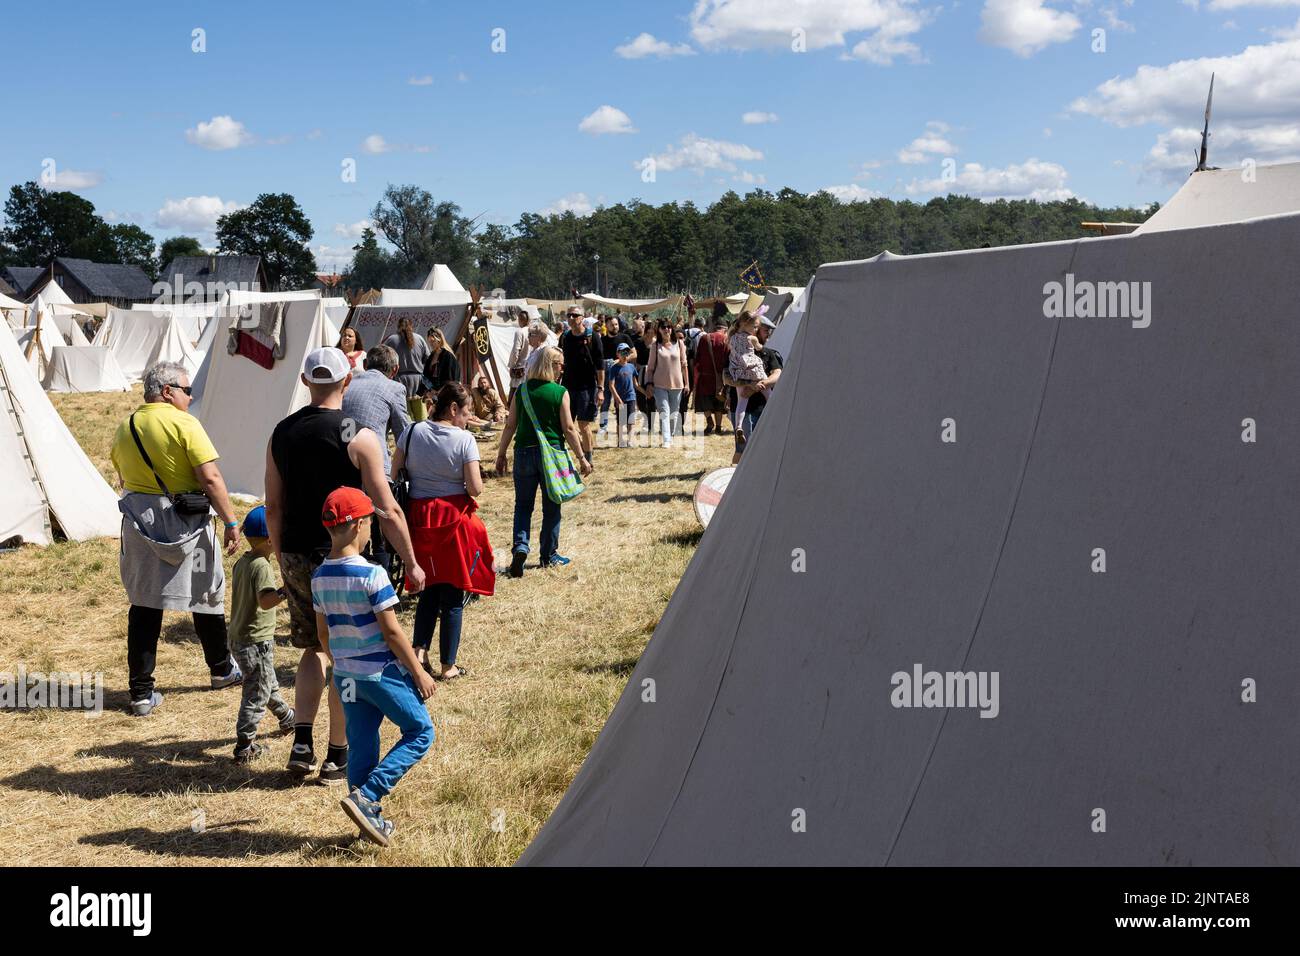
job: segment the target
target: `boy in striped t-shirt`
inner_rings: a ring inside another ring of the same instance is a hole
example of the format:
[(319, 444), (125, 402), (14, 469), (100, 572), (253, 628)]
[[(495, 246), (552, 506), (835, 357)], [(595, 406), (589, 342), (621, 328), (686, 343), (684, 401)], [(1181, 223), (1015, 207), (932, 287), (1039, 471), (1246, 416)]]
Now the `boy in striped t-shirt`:
[[(311, 588), (320, 645), (332, 659), (334, 680), (343, 704), (349, 749), (348, 778), (350, 793), (340, 804), (365, 837), (382, 846), (388, 846), (395, 826), (382, 817), (379, 802), (424, 755), (434, 740), (433, 726), (424, 702), (435, 692), (435, 684), (418, 662), (413, 648), (400, 626), (394, 609), (399, 602), (385, 570), (360, 556), (369, 539), (370, 521), (363, 520), (376, 512), (371, 499), (357, 488), (340, 487), (326, 496), (321, 519), (330, 533), (332, 548), (328, 557), (312, 575)], [(402, 736), (381, 761), (379, 728), (385, 717), (398, 726)]]

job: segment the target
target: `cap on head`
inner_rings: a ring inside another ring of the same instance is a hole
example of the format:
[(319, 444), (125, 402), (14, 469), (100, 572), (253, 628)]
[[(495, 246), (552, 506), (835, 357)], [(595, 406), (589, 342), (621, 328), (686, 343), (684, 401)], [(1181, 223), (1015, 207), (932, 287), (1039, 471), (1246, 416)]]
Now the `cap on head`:
[(622, 343), (617, 346), (616, 351), (619, 354), (626, 354), (632, 352), (632, 347), (626, 343)]
[(342, 486), (334, 490), (326, 497), (321, 514), (323, 526), (329, 528), (352, 522), (377, 512), (370, 498), (362, 490), (346, 486)]
[(264, 505), (259, 505), (253, 509), (246, 515), (242, 527), (242, 532), (245, 537), (269, 538), (269, 533)]
[(309, 352), (303, 363), (303, 374), (312, 384), (335, 384), (342, 381), (351, 372), (351, 366), (345, 354), (336, 347), (322, 347)]

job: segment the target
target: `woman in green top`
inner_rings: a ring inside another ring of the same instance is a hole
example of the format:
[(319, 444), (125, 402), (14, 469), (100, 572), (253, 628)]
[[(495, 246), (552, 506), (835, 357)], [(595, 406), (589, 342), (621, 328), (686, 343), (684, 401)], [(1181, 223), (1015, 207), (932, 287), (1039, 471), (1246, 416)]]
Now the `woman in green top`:
[[(511, 577), (521, 577), (529, 548), (530, 527), (537, 493), (543, 482), (541, 453), (537, 431), (517, 391), (511, 402), (509, 415), (502, 434), (495, 466), (497, 475), (504, 474), (507, 467), (507, 452), (511, 439), (515, 439), (515, 458), (513, 474), (515, 493)], [(557, 382), (563, 372), (563, 356), (558, 348), (545, 348), (529, 363), (527, 379), (519, 391), (526, 389), (544, 439), (557, 448), (562, 448), (567, 440), (580, 473), (585, 478), (592, 470), (581, 449), (580, 437), (571, 412), (568, 391)], [(543, 492), (540, 567), (569, 564), (569, 559), (557, 554), (562, 507)]]

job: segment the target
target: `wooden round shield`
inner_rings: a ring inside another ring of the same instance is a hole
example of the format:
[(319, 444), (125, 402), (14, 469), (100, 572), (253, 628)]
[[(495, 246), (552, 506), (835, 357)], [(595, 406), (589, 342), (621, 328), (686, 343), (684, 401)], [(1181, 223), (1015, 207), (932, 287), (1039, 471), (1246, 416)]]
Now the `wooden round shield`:
[(692, 498), (696, 516), (703, 527), (707, 527), (723, 496), (735, 471), (735, 466), (728, 466), (708, 473), (701, 478), (694, 491)]
[(473, 331), (473, 337), (475, 348), (480, 356), (487, 357), (491, 355), (491, 343), (490, 332), (486, 325), (477, 325)]

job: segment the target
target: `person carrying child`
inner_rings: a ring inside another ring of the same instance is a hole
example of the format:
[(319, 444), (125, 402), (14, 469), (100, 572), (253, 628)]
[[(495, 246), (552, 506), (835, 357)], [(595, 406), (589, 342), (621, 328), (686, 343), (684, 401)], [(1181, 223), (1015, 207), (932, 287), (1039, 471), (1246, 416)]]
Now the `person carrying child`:
[[(424, 702), (436, 691), (434, 680), (423, 669), (395, 614), (398, 600), (386, 571), (360, 556), (370, 536), (371, 523), (364, 519), (377, 512), (370, 498), (360, 489), (343, 486), (327, 495), (320, 515), (331, 539), (331, 552), (311, 576), (311, 593), (320, 645), (332, 661), (335, 686), (343, 704), (350, 757), (346, 768), (350, 791), (340, 805), (365, 838), (387, 847), (396, 827), (382, 816), (380, 802), (428, 751), (436, 735)], [(385, 718), (397, 726), (402, 736), (380, 760), (380, 726)]]
[[(766, 376), (762, 360), (757, 353), (760, 344), (756, 334), (759, 322), (766, 311), (766, 306), (760, 306), (756, 312), (742, 311), (728, 329), (728, 340), (730, 351), (728, 375), (741, 385), (755, 385), (763, 381)], [(734, 421), (738, 440), (742, 439), (746, 409), (749, 399), (738, 394)], [(768, 389), (760, 387), (757, 392), (767, 397)]]
[(284, 591), (277, 586), (271, 562), (273, 552), (267, 527), (264, 506), (257, 506), (245, 517), (241, 531), (249, 548), (234, 564), (232, 570), (232, 602), (228, 639), (231, 656), (244, 675), (242, 699), (236, 724), (236, 741), (233, 758), (236, 763), (246, 763), (267, 753), (269, 748), (255, 742), (257, 728), (268, 709), (278, 719), (280, 733), (291, 733), (294, 729), (295, 711), (281, 697), (275, 671), (274, 638), (276, 623), (275, 607), (285, 600)]

